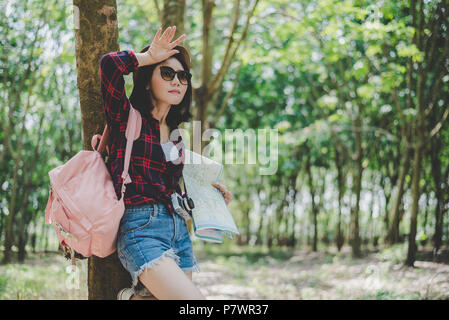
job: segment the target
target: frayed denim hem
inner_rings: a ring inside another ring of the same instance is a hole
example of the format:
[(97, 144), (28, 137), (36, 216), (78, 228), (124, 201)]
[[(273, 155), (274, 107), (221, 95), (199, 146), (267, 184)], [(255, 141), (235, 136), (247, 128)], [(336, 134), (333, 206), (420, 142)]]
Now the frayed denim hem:
[(132, 276), (133, 280), (133, 284), (132, 285), (134, 289), (136, 288), (138, 281), (139, 276), (140, 276), (145, 269), (147, 269), (151, 268), (155, 265), (157, 265), (160, 261), (160, 259), (167, 256), (173, 258), (178, 265), (179, 265), (180, 258), (176, 254), (173, 248), (169, 248), (171, 249), (166, 250), (161, 256), (146, 263), (140, 267), (138, 271), (134, 272)]
[[(133, 287), (134, 294), (138, 295), (142, 297), (154, 297), (154, 295), (140, 282), (136, 285), (138, 286)], [(192, 267), (186, 268), (182, 268), (183, 272), (187, 273), (192, 272), (200, 272), (200, 268), (199, 268), (198, 264), (194, 263), (196, 264)]]

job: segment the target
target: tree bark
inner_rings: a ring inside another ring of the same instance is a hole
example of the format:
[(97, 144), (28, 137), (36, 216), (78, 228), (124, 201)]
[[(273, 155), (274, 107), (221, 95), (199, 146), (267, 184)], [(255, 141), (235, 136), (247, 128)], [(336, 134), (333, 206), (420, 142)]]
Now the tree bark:
[(392, 222), (389, 230), (387, 235), (386, 242), (390, 244), (398, 243), (399, 241), (400, 208), (404, 192), (405, 179), (407, 174), (409, 170), (410, 163), (410, 159), (412, 151), (409, 147), (405, 153), (405, 157), (401, 166), (399, 177), (397, 184), (397, 188), (391, 215), (392, 215)]
[(294, 222), (295, 208), (295, 202), (297, 190), (296, 189), (296, 181), (298, 173), (296, 170), (292, 172), (289, 178), (288, 188), (289, 192), (288, 191), (289, 200), (287, 200), (287, 204), (288, 209), (286, 218), (284, 219), (285, 225), (285, 242), (288, 247), (292, 247), (294, 244), (294, 236), (292, 239), (291, 235), (294, 235), (294, 230), (295, 226), (293, 220)]
[(422, 127), (419, 126), (418, 131), (417, 144), (415, 150), (413, 166), (412, 187), (412, 212), (411, 217), (410, 230), (408, 240), (408, 251), (406, 260), (405, 264), (409, 266), (413, 266), (414, 264), (417, 249), (415, 240), (417, 231), (417, 219), (419, 207), (418, 204), (420, 196), (420, 190), (419, 186), (421, 170), (422, 154), (422, 148), (423, 136)]
[(17, 213), (16, 209), (16, 205), (17, 193), (19, 177), (18, 172), (20, 164), (19, 162), (15, 162), (13, 170), (13, 178), (11, 182), (12, 184), (11, 196), (11, 200), (9, 204), (9, 214), (6, 221), (6, 229), (4, 247), (4, 254), (2, 264), (8, 264), (11, 260), (11, 248), (14, 240), (13, 236), (15, 231), (13, 230), (15, 218)]
[(338, 214), (336, 242), (337, 248), (340, 252), (344, 242), (344, 237), (341, 229), (342, 221), (342, 201), (344, 194), (344, 180), (343, 167), (341, 157), (341, 152), (336, 147), (335, 154), (335, 163), (337, 170), (338, 197)]
[(248, 245), (250, 240), (251, 235), (250, 228), (250, 217), (249, 215), (250, 209), (249, 205), (245, 210), (244, 212), (245, 226), (245, 235), (244, 244)]
[(261, 210), (260, 214), (260, 218), (259, 222), (258, 231), (257, 229), (255, 244), (258, 245), (262, 245), (263, 243), (262, 235), (263, 225), (265, 215), (261, 212), (264, 212)]
[(442, 185), (441, 176), (442, 176), (441, 165), (440, 152), (441, 146), (440, 142), (434, 139), (432, 142), (432, 152), (430, 152), (431, 164), (431, 174), (432, 174), (435, 186), (435, 195), (436, 199), (435, 214), (435, 232), (433, 236), (433, 244), (435, 252), (438, 252), (442, 244), (443, 222), (443, 218), (444, 194), (442, 189)]
[(310, 154), (310, 150), (308, 147), (304, 147), (307, 149), (306, 164), (306, 170), (308, 178), (309, 185), (312, 204), (312, 208), (313, 228), (313, 232), (312, 249), (315, 253), (317, 251), (318, 235), (318, 228), (317, 223), (318, 209), (317, 205), (315, 201), (315, 190), (314, 186), (311, 165)]
[[(79, 92), (82, 117), (83, 142), (85, 150), (91, 150), (90, 139), (95, 133), (102, 133), (105, 121), (99, 81), (99, 60), (103, 54), (114, 51), (119, 51), (118, 36), (117, 7), (115, 0), (74, 0), (73, 4), (79, 13), (79, 29), (75, 21), (76, 53), (77, 81)], [(116, 252), (103, 259), (93, 256), (88, 259), (88, 299), (116, 299), (116, 295), (121, 288), (132, 286), (129, 273), (122, 267)]]
[[(425, 81), (424, 71), (422, 62), (417, 62), (418, 67), (416, 89), (417, 113), (415, 119), (415, 142), (412, 183), (412, 206), (408, 248), (407, 257), (405, 263), (408, 266), (413, 266), (415, 260), (417, 247), (415, 241), (417, 230), (417, 220), (419, 208), (420, 188), (419, 184), (420, 180), (422, 160), (425, 139), (424, 130), (424, 122), (425, 118), (424, 109), (423, 92)], [(412, 8), (413, 24), (416, 30), (413, 41), (417, 46), (418, 49), (422, 50), (422, 38), (424, 35), (423, 28), (424, 30), (424, 5), (423, 0), (419, 0), (418, 14), (415, 9), (416, 1), (411, 0)]]
[(355, 140), (355, 147), (354, 162), (355, 166), (353, 176), (353, 194), (355, 195), (356, 199), (355, 203), (351, 211), (351, 239), (352, 255), (357, 258), (361, 256), (361, 241), (359, 231), (359, 208), (361, 192), (361, 185), (363, 169), (362, 164), (362, 129), (361, 108), (358, 106), (356, 118), (353, 121), (354, 134)]

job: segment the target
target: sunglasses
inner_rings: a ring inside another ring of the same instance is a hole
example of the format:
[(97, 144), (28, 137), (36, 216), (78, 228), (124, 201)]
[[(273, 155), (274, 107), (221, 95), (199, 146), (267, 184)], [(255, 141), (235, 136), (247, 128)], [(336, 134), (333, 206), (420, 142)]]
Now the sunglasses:
[(181, 71), (176, 71), (172, 68), (168, 66), (161, 66), (160, 69), (161, 76), (164, 80), (169, 81), (173, 80), (176, 74), (178, 78), (178, 79), (182, 84), (187, 85), (192, 76), (188, 71), (180, 70)]

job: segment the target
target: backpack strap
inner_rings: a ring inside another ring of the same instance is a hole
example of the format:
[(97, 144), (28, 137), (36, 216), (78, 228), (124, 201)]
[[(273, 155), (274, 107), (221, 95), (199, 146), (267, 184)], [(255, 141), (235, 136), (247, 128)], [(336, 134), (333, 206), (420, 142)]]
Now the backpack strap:
[[(122, 199), (126, 188), (125, 184), (132, 182), (128, 172), (129, 168), (131, 154), (133, 143), (140, 135), (141, 128), (142, 124), (142, 120), (141, 115), (139, 111), (132, 107), (130, 102), (130, 107), (125, 135), (127, 139), (126, 149), (125, 156), (124, 169), (121, 176), (124, 180), (122, 186)], [(97, 140), (101, 137), (97, 134), (92, 137), (91, 142), (92, 149), (97, 151), (102, 155), (109, 142), (110, 134), (111, 134), (107, 123), (102, 134), (98, 148), (96, 148)]]
[(130, 108), (125, 136), (126, 136), (127, 140), (125, 156), (124, 168), (123, 172), (121, 176), (124, 180), (122, 186), (121, 193), (122, 191), (122, 199), (123, 199), (126, 187), (125, 184), (132, 182), (128, 172), (129, 168), (131, 154), (133, 143), (133, 141), (139, 137), (141, 129), (142, 121), (141, 115), (139, 111), (133, 108), (130, 103)]
[(93, 149), (98, 151), (102, 155), (104, 151), (108, 144), (109, 144), (110, 132), (108, 125), (106, 123), (103, 133), (101, 137), (100, 143), (97, 150), (97, 148), (95, 148), (96, 143), (95, 139), (98, 138), (99, 138), (98, 135), (93, 136), (91, 143)]

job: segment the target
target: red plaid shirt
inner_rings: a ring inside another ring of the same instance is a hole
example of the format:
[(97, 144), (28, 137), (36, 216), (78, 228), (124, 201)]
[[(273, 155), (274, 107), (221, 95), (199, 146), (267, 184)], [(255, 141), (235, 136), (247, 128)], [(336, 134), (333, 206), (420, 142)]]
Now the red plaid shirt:
[[(176, 164), (171, 161), (167, 161), (160, 143), (160, 122), (154, 118), (148, 119), (142, 117), (142, 124), (141, 133), (138, 139), (134, 141), (130, 160), (129, 173), (132, 182), (126, 185), (124, 199), (125, 207), (163, 202), (171, 214), (174, 212), (170, 197), (171, 193), (178, 187), (184, 164), (183, 162)], [(112, 129), (110, 151), (107, 166), (112, 178), (118, 199), (121, 197), (121, 188), (123, 181), (121, 175), (123, 171), (126, 146), (126, 139), (125, 134), (130, 107), (130, 102), (126, 95), (124, 76), (138, 69), (138, 62), (133, 50), (124, 50), (126, 51), (111, 52), (102, 56), (100, 60), (100, 69), (101, 91), (108, 126)], [(176, 145), (182, 141), (180, 134), (177, 141), (172, 141)], [(180, 158), (183, 150), (178, 146)]]

